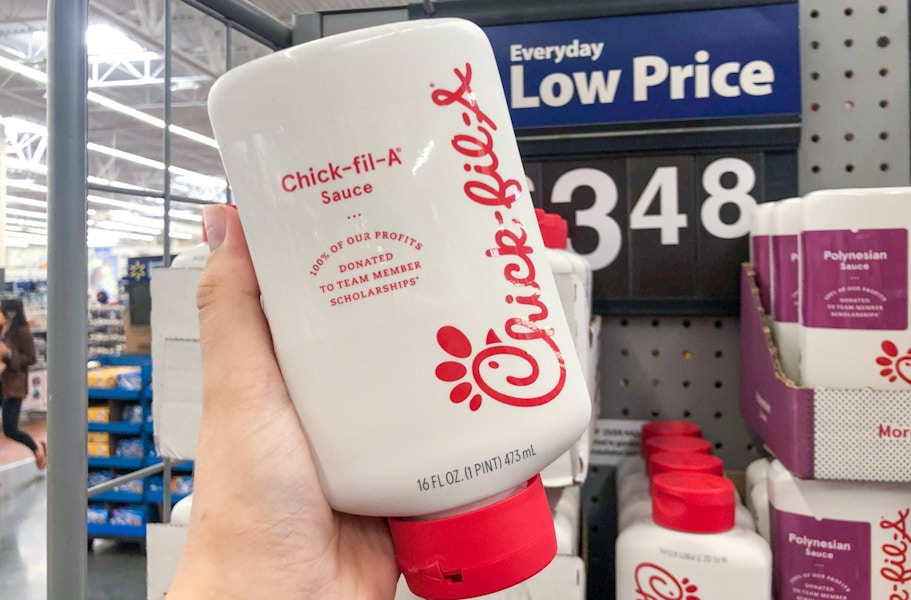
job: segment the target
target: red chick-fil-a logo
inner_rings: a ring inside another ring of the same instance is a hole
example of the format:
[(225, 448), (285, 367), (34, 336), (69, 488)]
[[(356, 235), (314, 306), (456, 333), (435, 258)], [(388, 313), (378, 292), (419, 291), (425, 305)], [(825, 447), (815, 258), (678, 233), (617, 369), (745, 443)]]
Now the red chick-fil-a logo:
[[(458, 133), (451, 138), (451, 147), (465, 159), (464, 169), (469, 175), (463, 187), (464, 194), (470, 201), (493, 209), (492, 216), (496, 223), (493, 239), (495, 246), (485, 251), (488, 258), (509, 261), (503, 269), (503, 279), (522, 292), (505, 295), (506, 304), (528, 308), (528, 314), (508, 318), (504, 325), (504, 336), (488, 329), (483, 345), (474, 344), (462, 330), (448, 324), (437, 331), (437, 343), (452, 358), (439, 363), (435, 373), (439, 380), (455, 384), (450, 393), (450, 400), (456, 404), (468, 400), (471, 411), (479, 410), (484, 396), (504, 404), (520, 407), (538, 406), (550, 402), (559, 394), (565, 384), (566, 372), (564, 357), (553, 339), (553, 328), (542, 327), (550, 312), (539, 296), (541, 292), (525, 225), (518, 219), (503, 216), (524, 190), (518, 180), (502, 176), (493, 133), (498, 126), (481, 108), (471, 88), (472, 68), (467, 62), (464, 69), (453, 69), (459, 85), (454, 90), (434, 89), (430, 97), (437, 107), (461, 107), (461, 120), (468, 132)], [(535, 384), (540, 390), (541, 366), (538, 360), (545, 357), (554, 359), (553, 368), (545, 370), (552, 382), (543, 393), (530, 391)], [(515, 343), (544, 345), (547, 351), (529, 352)], [(506, 374), (505, 364), (521, 370), (523, 375)]]
[(892, 534), (892, 541), (882, 545), (882, 551), (885, 556), (884, 560), (885, 566), (880, 569), (880, 574), (884, 579), (892, 584), (892, 591), (888, 600), (909, 600), (911, 596), (907, 585), (911, 580), (911, 569), (907, 568), (908, 551), (911, 546), (911, 539), (909, 535), (907, 522), (911, 508), (898, 511), (898, 517), (895, 522), (883, 517), (880, 522), (880, 528)]
[(636, 567), (634, 576), (636, 587), (637, 600), (700, 600), (696, 594), (698, 587), (685, 577), (680, 581), (664, 568), (652, 563), (641, 563)]

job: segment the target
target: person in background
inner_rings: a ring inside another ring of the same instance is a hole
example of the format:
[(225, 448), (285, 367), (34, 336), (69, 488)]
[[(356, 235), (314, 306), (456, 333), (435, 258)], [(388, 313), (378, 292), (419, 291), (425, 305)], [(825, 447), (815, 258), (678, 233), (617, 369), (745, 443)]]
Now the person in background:
[(32, 437), (17, 427), (23, 398), (28, 394), (28, 367), (36, 363), (36, 354), (32, 334), (26, 321), (21, 300), (15, 299), (2, 299), (0, 303), (0, 367), (0, 383), (2, 383), (2, 428), (5, 436), (26, 446), (35, 454), (36, 465), (40, 471), (47, 467), (47, 451), (45, 442), (36, 443)]

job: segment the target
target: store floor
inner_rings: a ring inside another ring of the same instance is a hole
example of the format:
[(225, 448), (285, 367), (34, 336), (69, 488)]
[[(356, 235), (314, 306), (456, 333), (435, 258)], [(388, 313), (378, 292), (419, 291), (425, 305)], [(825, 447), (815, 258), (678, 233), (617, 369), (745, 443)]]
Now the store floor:
[[(25, 448), (25, 455), (13, 459), (19, 452), (0, 434), (0, 598), (14, 600), (45, 600), (47, 569), (47, 530), (46, 521), (47, 499), (47, 480), (43, 474), (38, 474), (29, 460), (31, 453)], [(93, 552), (88, 553), (87, 600), (144, 600), (146, 596), (146, 556), (138, 544), (120, 544), (105, 540), (95, 540)], [(42, 423), (31, 422), (22, 427), (44, 439)], [(87, 552), (84, 546), (72, 552)], [(11, 476), (14, 469), (19, 476)]]

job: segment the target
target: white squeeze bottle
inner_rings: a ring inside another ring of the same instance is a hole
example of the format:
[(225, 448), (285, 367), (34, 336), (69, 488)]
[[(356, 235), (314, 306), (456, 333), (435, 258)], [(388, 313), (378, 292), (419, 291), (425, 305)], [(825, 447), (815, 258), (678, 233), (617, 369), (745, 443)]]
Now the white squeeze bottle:
[(322, 488), (334, 510), (388, 518), (399, 566), (414, 594), (431, 599), (462, 598), (491, 593), (523, 581), (545, 567), (557, 552), (553, 521), (539, 473), (584, 433), (591, 416), (591, 402), (546, 258), (492, 49), (481, 28), (463, 19), (434, 19), (390, 24), (345, 33), (290, 48), (235, 68), (216, 81), (209, 96), (210, 118), (245, 231), (283, 377), (310, 442)]
[(792, 476), (777, 459), (771, 465), (768, 475), (769, 496), (772, 508), (772, 544), (774, 559), (776, 596), (780, 600), (802, 600), (806, 598), (831, 598), (900, 600), (911, 597), (911, 564), (908, 559), (911, 548), (911, 522), (911, 487), (906, 483), (885, 483), (838, 481), (804, 480)]
[(646, 440), (652, 437), (664, 436), (701, 437), (701, 427), (693, 422), (674, 420), (656, 420), (644, 423), (640, 431), (640, 454), (628, 456), (621, 460), (618, 466), (616, 477), (619, 492), (619, 486), (627, 477), (637, 473), (646, 474), (646, 463), (643, 455)]
[(766, 482), (767, 476), (771, 463), (770, 459), (763, 457), (750, 462), (744, 471), (746, 492), (748, 492), (758, 484)]
[(592, 401), (592, 417), (589, 427), (581, 439), (568, 449), (566, 454), (540, 472), (545, 487), (565, 487), (576, 483), (570, 472), (565, 466), (567, 462), (577, 466), (573, 470), (584, 474), (588, 471), (587, 458), (592, 441), (597, 412), (593, 387), (596, 380), (595, 375), (587, 372), (589, 348), (589, 335), (592, 312), (592, 293), (593, 277), (591, 267), (587, 260), (568, 249), (568, 224), (561, 216), (535, 208), (535, 213), (545, 247), (547, 257), (563, 309), (566, 315), (570, 333), (574, 339), (577, 355), (585, 373)]
[(799, 312), (799, 237), (801, 229), (801, 207), (799, 198), (791, 198), (774, 203), (772, 214), (772, 224), (773, 234), (770, 241), (771, 253), (772, 291), (771, 299), (773, 319), (771, 325), (778, 356), (784, 374), (793, 382), (799, 383), (799, 343), (800, 335)]
[(810, 193), (801, 200), (800, 270), (801, 276), (800, 383), (808, 387), (904, 390), (911, 388), (911, 335), (908, 330), (911, 301), (909, 294), (909, 231), (911, 227), (911, 188), (830, 190)]
[(762, 307), (766, 315), (771, 315), (772, 308), (771, 299), (771, 254), (770, 239), (773, 232), (772, 215), (775, 203), (770, 201), (756, 206), (752, 213), (750, 233), (750, 258), (754, 271), (757, 285), (759, 289)]
[(667, 472), (654, 477), (653, 510), (652, 520), (639, 519), (621, 532), (616, 543), (616, 600), (636, 600), (662, 598), (715, 600), (735, 597), (739, 600), (770, 600), (772, 560), (768, 544), (755, 531), (735, 525), (735, 498), (733, 482), (722, 477), (700, 473)]

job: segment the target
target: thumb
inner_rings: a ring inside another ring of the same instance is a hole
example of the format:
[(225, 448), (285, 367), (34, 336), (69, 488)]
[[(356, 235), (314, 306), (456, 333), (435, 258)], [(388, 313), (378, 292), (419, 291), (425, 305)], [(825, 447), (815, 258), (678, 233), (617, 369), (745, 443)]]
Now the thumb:
[[(203, 361), (204, 409), (208, 417), (231, 416), (235, 419), (253, 408), (259, 412), (270, 403), (287, 404), (287, 394), (274, 353), (271, 336), (260, 302), (260, 292), (244, 233), (236, 210), (227, 206), (207, 206), (204, 213), (207, 234), (212, 251), (202, 275), (197, 294), (200, 324), (200, 336)], [(257, 398), (257, 402), (249, 402), (250, 397)]]

